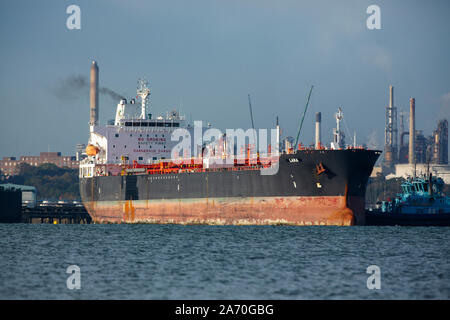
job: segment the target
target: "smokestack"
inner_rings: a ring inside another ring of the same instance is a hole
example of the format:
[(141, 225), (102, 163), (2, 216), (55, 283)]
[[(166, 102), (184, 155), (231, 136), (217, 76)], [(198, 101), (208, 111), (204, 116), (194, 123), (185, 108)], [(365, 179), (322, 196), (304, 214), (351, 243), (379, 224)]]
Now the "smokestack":
[(99, 124), (98, 123), (99, 114), (98, 91), (98, 78), (99, 72), (98, 67), (96, 61), (93, 61), (91, 66), (90, 75), (90, 124), (91, 126)]
[(393, 86), (391, 85), (389, 86), (390, 94), (390, 99), (389, 106), (391, 109), (394, 105), (394, 95)]
[(414, 164), (415, 162), (415, 99), (411, 97), (410, 102), (410, 118), (409, 139), (409, 156), (408, 154), (409, 160), (409, 164)]
[(321, 112), (317, 112), (316, 115), (315, 133), (315, 147), (317, 150), (320, 146), (321, 142)]

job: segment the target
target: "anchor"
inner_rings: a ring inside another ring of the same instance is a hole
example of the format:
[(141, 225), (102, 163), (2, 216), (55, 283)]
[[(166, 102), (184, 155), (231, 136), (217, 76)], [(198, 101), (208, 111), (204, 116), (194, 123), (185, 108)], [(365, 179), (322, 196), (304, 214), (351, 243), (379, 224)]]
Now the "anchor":
[(316, 171), (317, 175), (320, 175), (326, 171), (326, 170), (323, 165), (321, 161), (320, 163), (316, 165)]

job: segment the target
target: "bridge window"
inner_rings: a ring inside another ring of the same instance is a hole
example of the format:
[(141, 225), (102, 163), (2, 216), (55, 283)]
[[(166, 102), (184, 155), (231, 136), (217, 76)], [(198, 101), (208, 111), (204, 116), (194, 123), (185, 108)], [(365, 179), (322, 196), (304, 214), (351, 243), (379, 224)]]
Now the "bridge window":
[(424, 192), (426, 188), (422, 182), (419, 186), (420, 190), (423, 192)]
[(163, 127), (164, 125), (164, 123), (157, 123), (157, 127)]

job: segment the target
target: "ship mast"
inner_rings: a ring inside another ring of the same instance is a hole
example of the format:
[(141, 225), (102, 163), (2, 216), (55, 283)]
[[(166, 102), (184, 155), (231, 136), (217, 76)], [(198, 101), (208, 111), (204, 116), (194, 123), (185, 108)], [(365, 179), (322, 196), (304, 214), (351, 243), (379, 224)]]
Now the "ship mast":
[(343, 119), (343, 113), (341, 108), (339, 106), (338, 111), (335, 115), (336, 121), (336, 127), (333, 131), (333, 137), (332, 148), (335, 149), (340, 149), (345, 147), (344, 133), (341, 131), (340, 124)]
[(141, 98), (142, 107), (141, 108), (141, 119), (147, 119), (147, 115), (146, 110), (148, 102), (148, 98), (150, 94), (150, 90), (148, 86), (148, 81), (144, 79), (138, 79), (137, 91), (137, 95)]

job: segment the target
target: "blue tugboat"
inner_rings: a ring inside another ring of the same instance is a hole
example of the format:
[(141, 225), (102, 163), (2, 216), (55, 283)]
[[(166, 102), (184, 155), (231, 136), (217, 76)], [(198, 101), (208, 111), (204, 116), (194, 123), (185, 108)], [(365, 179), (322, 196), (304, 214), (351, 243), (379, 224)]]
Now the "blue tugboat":
[(383, 201), (380, 209), (370, 211), (366, 211), (366, 225), (389, 225), (412, 226), (450, 226), (450, 198), (443, 193), (444, 181), (440, 178), (434, 177), (430, 174), (428, 179), (419, 177), (411, 178), (401, 184), (402, 193), (397, 195), (393, 200)]

